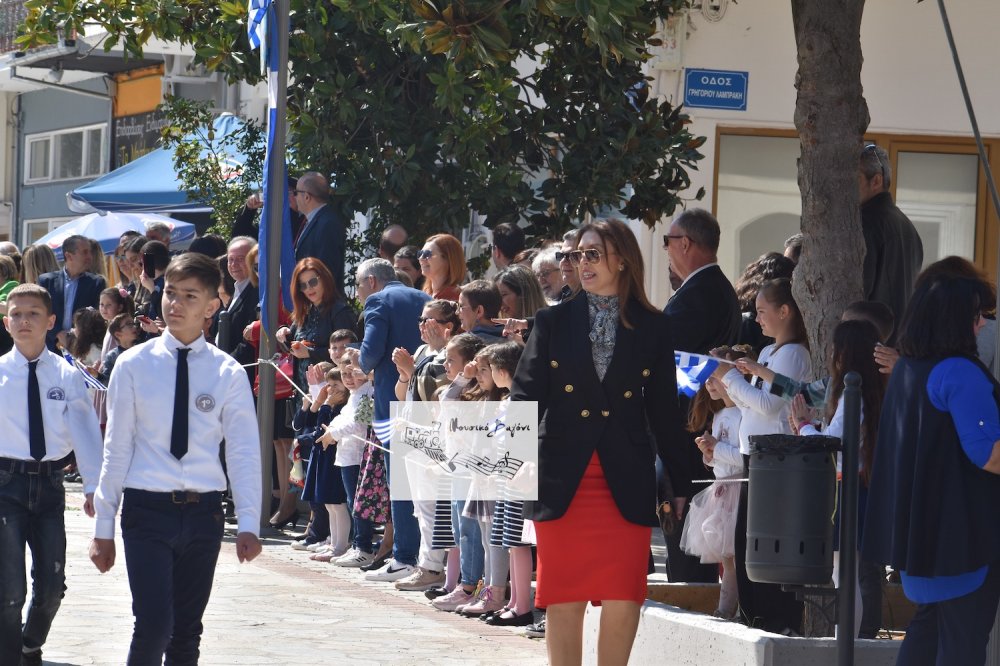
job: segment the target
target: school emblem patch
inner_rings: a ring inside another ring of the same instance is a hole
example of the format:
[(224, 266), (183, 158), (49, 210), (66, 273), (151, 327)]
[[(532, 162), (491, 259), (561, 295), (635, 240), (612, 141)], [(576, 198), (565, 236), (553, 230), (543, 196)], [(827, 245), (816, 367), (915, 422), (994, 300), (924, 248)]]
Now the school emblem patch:
[(65, 393), (62, 388), (57, 387), (53, 387), (48, 391), (47, 396), (48, 399), (52, 400), (65, 401)]
[(215, 400), (211, 395), (203, 394), (197, 397), (195, 401), (196, 407), (203, 412), (209, 412), (213, 410), (215, 406)]

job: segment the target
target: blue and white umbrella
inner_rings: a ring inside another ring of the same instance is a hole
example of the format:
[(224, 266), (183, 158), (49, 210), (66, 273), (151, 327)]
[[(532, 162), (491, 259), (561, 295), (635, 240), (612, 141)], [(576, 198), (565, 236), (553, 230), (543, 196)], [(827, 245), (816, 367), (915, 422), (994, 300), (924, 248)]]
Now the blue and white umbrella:
[(148, 227), (155, 222), (167, 223), (171, 230), (171, 249), (182, 249), (187, 247), (196, 236), (196, 230), (193, 224), (154, 214), (132, 213), (92, 213), (66, 223), (42, 237), (34, 244), (43, 244), (51, 247), (60, 263), (63, 259), (61, 245), (66, 238), (72, 235), (80, 235), (97, 241), (106, 255), (113, 253), (119, 243), (120, 236), (127, 231), (136, 231), (144, 236)]

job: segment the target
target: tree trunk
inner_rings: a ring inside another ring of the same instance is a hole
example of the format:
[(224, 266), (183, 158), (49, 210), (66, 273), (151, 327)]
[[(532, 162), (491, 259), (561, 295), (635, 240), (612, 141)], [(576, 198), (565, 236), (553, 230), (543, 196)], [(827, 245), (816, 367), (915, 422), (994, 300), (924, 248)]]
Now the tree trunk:
[(862, 55), (859, 32), (865, 0), (791, 0), (799, 68), (796, 79), (797, 99), (794, 121), (800, 137), (801, 154), (798, 166), (798, 178), (802, 201), (801, 230), (804, 236), (802, 255), (794, 274), (793, 293), (802, 312), (809, 337), (814, 371), (818, 377), (827, 374), (827, 359), (833, 329), (847, 305), (863, 297), (862, 269), (865, 247), (861, 227), (857, 178), (860, 151), (869, 116), (860, 81)]

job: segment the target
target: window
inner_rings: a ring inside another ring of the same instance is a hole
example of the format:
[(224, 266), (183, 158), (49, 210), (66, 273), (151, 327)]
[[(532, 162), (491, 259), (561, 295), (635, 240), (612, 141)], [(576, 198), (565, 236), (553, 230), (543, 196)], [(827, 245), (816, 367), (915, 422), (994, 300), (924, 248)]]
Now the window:
[(87, 178), (99, 175), (106, 171), (108, 153), (105, 140), (106, 124), (41, 134), (30, 135), (26, 139), (27, 163), (25, 167), (25, 183), (30, 183)]
[(22, 245), (26, 247), (36, 242), (50, 232), (76, 218), (70, 217), (61, 217), (59, 218), (33, 219), (24, 221), (23, 232), (24, 239)]

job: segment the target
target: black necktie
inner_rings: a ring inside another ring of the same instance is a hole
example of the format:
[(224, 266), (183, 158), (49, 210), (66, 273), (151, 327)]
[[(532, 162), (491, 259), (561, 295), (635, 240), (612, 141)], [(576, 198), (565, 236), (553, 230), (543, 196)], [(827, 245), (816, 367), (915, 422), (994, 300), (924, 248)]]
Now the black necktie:
[(188, 369), (187, 356), (190, 350), (189, 348), (179, 348), (178, 353), (178, 359), (176, 375), (175, 393), (170, 450), (173, 456), (179, 460), (188, 452)]
[(41, 461), (46, 453), (45, 437), (39, 386), (36, 372), (38, 360), (29, 361), (28, 393), (29, 438), (30, 454), (34, 460)]

